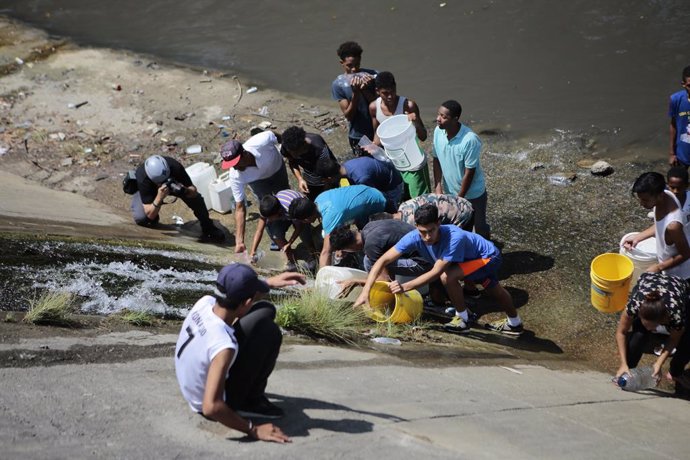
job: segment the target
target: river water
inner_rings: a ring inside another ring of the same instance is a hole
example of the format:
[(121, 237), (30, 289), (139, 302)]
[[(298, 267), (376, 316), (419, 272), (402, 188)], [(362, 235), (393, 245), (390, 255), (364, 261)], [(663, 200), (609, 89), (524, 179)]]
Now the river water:
[(663, 159), (668, 141), (667, 95), (679, 89), (681, 69), (690, 63), (686, 37), (690, 27), (690, 11), (685, 0), (657, 0), (597, 1), (509, 0), (423, 1), (419, 0), (353, 1), (312, 0), (299, 2), (236, 0), (167, 0), (94, 2), (87, 0), (1, 0), (0, 12), (85, 44), (135, 50), (187, 65), (234, 72), (250, 77), (251, 83), (328, 100), (331, 80), (341, 71), (335, 51), (341, 41), (356, 40), (364, 47), (363, 66), (394, 72), (400, 93), (416, 99), (429, 126), (440, 102), (457, 98), (464, 106), (463, 118), (476, 125), (503, 130), (521, 138), (553, 132), (593, 133), (610, 148), (610, 154)]

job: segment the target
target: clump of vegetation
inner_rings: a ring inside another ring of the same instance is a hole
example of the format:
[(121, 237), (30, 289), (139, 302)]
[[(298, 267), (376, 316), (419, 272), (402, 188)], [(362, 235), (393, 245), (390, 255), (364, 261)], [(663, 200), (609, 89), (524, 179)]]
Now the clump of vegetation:
[(29, 300), (29, 310), (24, 317), (23, 321), (39, 325), (50, 325), (68, 327), (76, 325), (77, 323), (72, 316), (74, 312), (74, 298), (71, 293), (62, 291), (48, 291), (39, 296)]
[(154, 325), (156, 318), (153, 314), (145, 311), (132, 311), (124, 309), (118, 314), (121, 320), (129, 324), (136, 326), (142, 327), (146, 327)]
[(365, 312), (359, 308), (353, 308), (350, 303), (333, 300), (313, 290), (302, 290), (298, 296), (288, 297), (282, 302), (282, 306), (278, 311), (276, 319), (277, 324), (287, 329), (315, 338), (321, 338), (338, 343), (355, 343), (362, 335), (362, 330), (368, 325), (368, 319)]
[(14, 313), (13, 312), (9, 312), (5, 314), (4, 322), (9, 323), (16, 323), (17, 321), (17, 320)]

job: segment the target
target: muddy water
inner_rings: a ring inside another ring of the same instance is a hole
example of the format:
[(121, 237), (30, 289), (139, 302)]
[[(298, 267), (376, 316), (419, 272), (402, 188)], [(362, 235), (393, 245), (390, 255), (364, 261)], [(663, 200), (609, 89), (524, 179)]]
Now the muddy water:
[(168, 0), (97, 2), (82, 0), (4, 0), (0, 11), (86, 44), (130, 49), (192, 65), (240, 72), (261, 83), (282, 90), (329, 99), (331, 80), (340, 70), (335, 53), (338, 44), (351, 38), (360, 42), (365, 49), (364, 64), (379, 70), (391, 70), (397, 75), (399, 92), (417, 100), (429, 124), (437, 106), (449, 97), (459, 99), (465, 107), (465, 118), (476, 124), (490, 125), (518, 133), (519, 137), (549, 132), (557, 128), (580, 133), (605, 133), (601, 141), (623, 149), (618, 155), (631, 151), (662, 158), (667, 140), (666, 102), (668, 94), (678, 89), (681, 69), (688, 64), (687, 35), (690, 12), (684, 0), (572, 1), (481, 0), (430, 2), (411, 0), (334, 2), (322, 0), (296, 2), (235, 0), (202, 0), (194, 1)]

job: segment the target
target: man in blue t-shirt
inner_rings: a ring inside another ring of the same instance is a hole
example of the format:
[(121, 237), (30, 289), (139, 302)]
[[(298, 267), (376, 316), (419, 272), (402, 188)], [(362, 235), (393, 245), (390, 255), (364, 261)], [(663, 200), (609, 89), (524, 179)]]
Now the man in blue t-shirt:
[(683, 68), (681, 85), (684, 89), (671, 95), (669, 108), (670, 126), (670, 151), (669, 164), (673, 166), (677, 165), (681, 165), (687, 168), (690, 164), (690, 66)]
[(490, 228), (486, 218), (486, 213), (488, 197), (485, 184), (485, 177), (479, 160), (482, 143), (478, 136), (468, 127), (459, 122), (462, 111), (461, 105), (456, 100), (450, 100), (445, 102), (439, 107), (436, 119), (437, 125), (434, 131), (432, 152), (435, 193), (440, 194), (445, 193), (465, 198), (470, 201), (474, 210), (475, 222), (475, 231), (486, 239), (490, 239)]
[(324, 241), (319, 260), (320, 268), (331, 264), (331, 256), (330, 233), (340, 226), (354, 223), (361, 229), (368, 221), (370, 215), (385, 211), (386, 199), (380, 191), (364, 185), (354, 185), (328, 190), (322, 193), (312, 202), (306, 198), (298, 198), (292, 201), (288, 211), (291, 219), (311, 224), (320, 218), (322, 222)]
[(501, 261), (500, 253), (493, 243), (476, 234), (465, 231), (453, 225), (440, 225), (437, 208), (431, 203), (420, 207), (415, 213), (416, 230), (405, 235), (394, 247), (390, 249), (375, 263), (370, 272), (365, 287), (354, 305), (362, 305), (368, 303), (369, 293), (381, 270), (405, 254), (415, 251), (433, 264), (433, 268), (428, 272), (406, 283), (391, 282), (389, 286), (392, 293), (396, 294), (411, 290), (440, 278), (443, 285), (456, 311), (456, 316), (443, 327), (450, 332), (465, 333), (469, 331), (468, 316), (460, 281), (467, 279), (482, 285), (487, 293), (491, 295), (507, 315), (507, 318), (485, 325), (488, 329), (510, 335), (517, 336), (523, 333), (523, 325), (509, 293), (499, 283), (497, 274)]
[(338, 102), (340, 108), (350, 125), (348, 137), (353, 153), (358, 156), (364, 153), (358, 143), (365, 134), (369, 139), (374, 139), (374, 132), (371, 117), (369, 111), (369, 104), (376, 98), (374, 80), (376, 76), (376, 71), (369, 69), (360, 68), (362, 51), (362, 47), (356, 42), (348, 41), (340, 45), (337, 51), (344, 73), (340, 75), (332, 82), (331, 91), (332, 98)]

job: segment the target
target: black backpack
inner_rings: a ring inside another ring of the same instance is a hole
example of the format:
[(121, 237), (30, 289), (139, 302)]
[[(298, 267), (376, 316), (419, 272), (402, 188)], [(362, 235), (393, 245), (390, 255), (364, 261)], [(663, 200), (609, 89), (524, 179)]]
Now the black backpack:
[(136, 176), (136, 170), (129, 170), (125, 175), (123, 181), (123, 191), (127, 194), (132, 195), (138, 192), (138, 188)]

